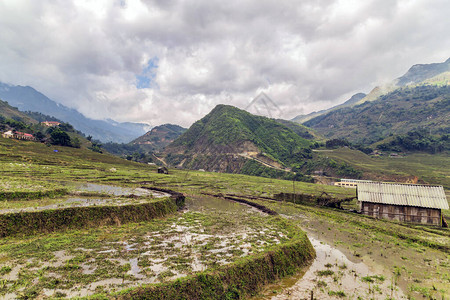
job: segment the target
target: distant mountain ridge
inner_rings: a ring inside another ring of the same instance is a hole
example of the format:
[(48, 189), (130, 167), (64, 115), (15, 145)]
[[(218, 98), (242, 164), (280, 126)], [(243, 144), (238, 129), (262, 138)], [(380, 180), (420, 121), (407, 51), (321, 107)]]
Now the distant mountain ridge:
[(148, 131), (151, 125), (140, 123), (128, 123), (130, 122), (121, 123), (111, 120), (94, 120), (86, 117), (74, 109), (69, 108), (50, 99), (43, 94), (28, 86), (16, 86), (0, 83), (0, 98), (22, 111), (28, 111), (39, 112), (44, 114), (53, 116), (63, 121), (71, 124), (77, 129), (87, 135), (91, 135), (95, 139), (105, 142), (127, 143)]
[(445, 72), (450, 71), (450, 58), (444, 62), (440, 63), (422, 64), (417, 64), (412, 66), (403, 76), (399, 77), (396, 81), (396, 85), (400, 86), (404, 86), (412, 84), (416, 84), (431, 78), (435, 76)]
[(24, 113), (25, 112), (21, 112), (7, 103), (8, 102), (0, 100), (0, 116), (13, 119), (17, 121), (18, 120), (23, 121), (21, 122), (32, 124), (36, 124), (39, 122), (38, 121)]
[(318, 116), (340, 108), (347, 107), (351, 106), (358, 102), (362, 99), (367, 96), (366, 94), (362, 93), (356, 93), (358, 94), (354, 94), (351, 98), (347, 100), (343, 103), (333, 107), (329, 109), (323, 110), (317, 112), (313, 112), (309, 114), (296, 116), (292, 121), (299, 123), (303, 123), (309, 120)]
[(320, 116), (344, 107), (350, 107), (364, 103), (368, 101), (375, 101), (380, 97), (389, 93), (401, 87), (410, 86), (421, 84), (448, 85), (450, 81), (450, 58), (441, 63), (419, 64), (414, 65), (402, 76), (385, 85), (374, 87), (367, 96), (363, 93), (355, 94), (352, 98), (341, 104), (330, 108), (305, 115), (299, 115), (291, 120), (302, 124)]

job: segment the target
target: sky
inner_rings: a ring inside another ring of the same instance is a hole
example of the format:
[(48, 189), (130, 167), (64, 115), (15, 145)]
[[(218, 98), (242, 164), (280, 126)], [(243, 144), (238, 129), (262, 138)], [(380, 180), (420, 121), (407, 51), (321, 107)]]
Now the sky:
[(98, 119), (111, 118), (118, 121), (145, 122), (154, 126), (165, 123), (173, 123), (188, 127), (219, 104), (229, 104), (245, 109), (262, 91), (273, 101), (276, 114), (271, 116), (287, 119), (340, 104), (358, 92), (368, 93), (373, 87), (386, 83), (402, 75), (414, 64), (442, 62), (450, 57), (450, 0), (326, 0), (278, 1), (155, 0), (0, 0), (0, 81), (14, 85), (30, 85), (55, 101), (76, 109), (90, 118)]

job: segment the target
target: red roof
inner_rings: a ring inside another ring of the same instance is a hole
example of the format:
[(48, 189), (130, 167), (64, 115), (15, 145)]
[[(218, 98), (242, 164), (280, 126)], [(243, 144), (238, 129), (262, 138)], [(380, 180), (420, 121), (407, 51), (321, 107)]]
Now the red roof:
[(21, 132), (17, 132), (18, 135), (20, 135), (28, 137), (35, 137), (31, 134)]

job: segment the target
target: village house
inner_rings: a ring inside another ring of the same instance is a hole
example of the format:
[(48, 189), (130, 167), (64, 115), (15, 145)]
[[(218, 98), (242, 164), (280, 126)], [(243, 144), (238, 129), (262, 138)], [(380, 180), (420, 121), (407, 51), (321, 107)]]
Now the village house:
[(42, 124), (49, 127), (55, 127), (60, 125), (60, 122), (50, 121), (45, 121), (40, 124)]
[(405, 222), (427, 224), (441, 226), (446, 224), (442, 214), (442, 209), (449, 209), (448, 202), (444, 190), (442, 186), (391, 183), (373, 182), (363, 182), (357, 184), (357, 196), (361, 206), (361, 213), (372, 217)]
[(35, 140), (35, 137), (31, 134), (20, 132), (16, 132), (14, 136), (14, 138), (21, 140)]
[(341, 179), (340, 182), (335, 182), (334, 185), (337, 186), (348, 188), (356, 188), (359, 183), (368, 182), (372, 182), (374, 181), (366, 180), (348, 179)]
[(157, 173), (164, 174), (169, 174), (168, 169), (165, 167), (160, 167), (157, 169)]
[(10, 130), (8, 131), (7, 131), (3, 133), (2, 134), (3, 137), (6, 138), (13, 138), (13, 134), (11, 130)]
[(1, 135), (5, 138), (12, 138), (20, 140), (29, 140), (34, 141), (35, 139), (35, 137), (31, 134), (20, 132), (12, 132), (11, 130), (6, 132), (5, 132)]

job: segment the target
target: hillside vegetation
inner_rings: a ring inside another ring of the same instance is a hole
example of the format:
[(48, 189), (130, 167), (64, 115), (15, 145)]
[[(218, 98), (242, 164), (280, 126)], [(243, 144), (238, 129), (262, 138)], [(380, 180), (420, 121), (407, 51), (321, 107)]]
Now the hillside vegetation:
[(35, 119), (22, 112), (21, 112), (16, 108), (8, 104), (8, 102), (0, 100), (0, 114), (4, 119), (8, 118), (16, 121), (20, 121), (26, 123), (34, 123), (32, 124), (38, 123)]
[(430, 184), (436, 184), (443, 185), (446, 189), (450, 189), (450, 169), (444, 166), (450, 166), (450, 156), (446, 153), (437, 154), (419, 153), (414, 153), (401, 157), (372, 157), (360, 151), (344, 148), (332, 150), (328, 150), (325, 155), (329, 158), (339, 162), (348, 164), (354, 168), (362, 171), (362, 178), (367, 179), (385, 181), (410, 182), (419, 182)]
[(237, 173), (247, 161), (243, 156), (250, 155), (260, 155), (259, 159), (279, 167), (292, 165), (296, 160), (305, 158), (305, 149), (308, 149), (312, 142), (300, 136), (284, 125), (266, 117), (256, 116), (232, 106), (218, 105), (207, 115), (195, 123), (166, 149), (167, 154), (167, 161), (175, 165), (190, 168), (202, 168), (208, 170), (216, 170)]
[[(39, 113), (31, 112), (21, 112), (16, 108), (11, 106), (6, 102), (0, 100), (0, 131), (3, 132), (10, 131), (14, 133), (19, 132), (33, 135), (35, 142), (40, 142), (48, 144), (74, 147), (78, 148), (82, 146), (89, 147), (96, 151), (101, 151), (96, 142), (88, 141), (81, 132), (75, 130), (71, 124), (63, 122), (53, 117)], [(58, 126), (52, 127), (48, 127), (39, 122), (44, 121), (56, 121), (60, 123)]]
[(422, 128), (430, 130), (435, 134), (450, 134), (450, 86), (425, 86), (407, 87), (398, 89), (386, 95), (382, 96), (377, 100), (372, 102), (366, 102), (351, 108), (343, 108), (315, 118), (304, 124), (312, 128), (329, 139), (336, 138), (345, 138), (352, 142), (357, 142), (367, 144), (371, 144), (387, 137), (392, 134), (405, 134), (413, 129)]
[(145, 150), (154, 152), (154, 151), (158, 152), (162, 150), (187, 130), (187, 129), (177, 125), (173, 124), (162, 124), (164, 125), (157, 126), (142, 136), (130, 142), (130, 144), (139, 145)]

